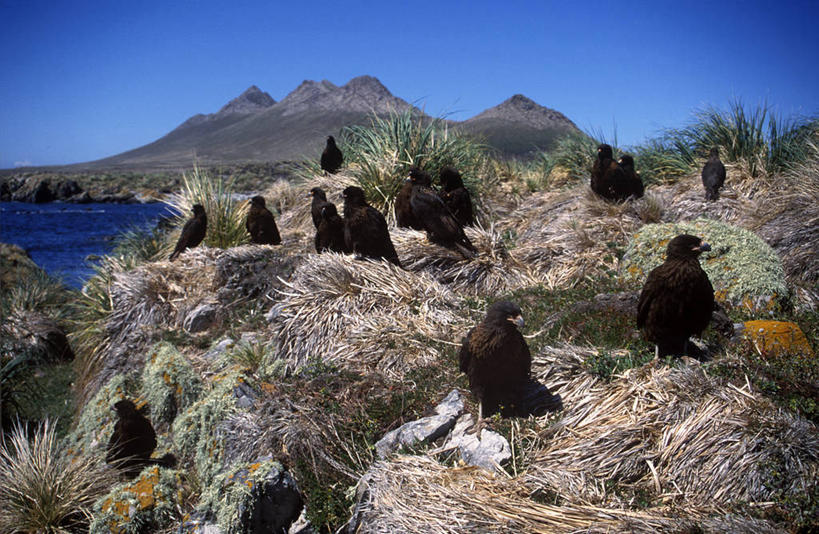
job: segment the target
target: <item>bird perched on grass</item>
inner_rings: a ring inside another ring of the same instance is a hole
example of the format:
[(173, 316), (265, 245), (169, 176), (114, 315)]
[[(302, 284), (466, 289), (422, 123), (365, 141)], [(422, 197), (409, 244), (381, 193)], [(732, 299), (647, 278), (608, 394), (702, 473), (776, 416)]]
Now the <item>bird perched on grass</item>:
[(311, 214), (314, 225), (317, 229), (321, 221), (321, 209), (328, 201), (325, 193), (320, 187), (313, 187), (310, 191), (307, 196), (312, 199), (311, 206)]
[(205, 237), (207, 228), (207, 217), (204, 208), (201, 204), (195, 204), (192, 208), (193, 217), (186, 222), (183, 228), (174, 250), (169, 259), (172, 261), (188, 248), (192, 248), (197, 246), (202, 242)]
[(471, 226), (474, 222), (473, 209), (469, 192), (464, 186), (460, 173), (452, 167), (447, 166), (441, 169), (439, 173), (439, 177), (442, 189), (439, 194), (450, 211), (462, 226)]
[(325, 148), (322, 153), (320, 161), (320, 165), (323, 170), (330, 174), (334, 174), (341, 168), (343, 161), (343, 154), (337, 146), (333, 136), (328, 136)]
[(336, 206), (330, 202), (326, 202), (321, 208), (320, 216), (321, 220), (317, 228), (315, 239), (315, 246), (316, 252), (321, 253), (327, 251), (343, 253), (348, 253), (352, 251), (346, 245), (344, 234), (344, 222), (337, 212)]
[(709, 157), (702, 170), (701, 176), (703, 185), (706, 193), (706, 199), (712, 201), (718, 200), (719, 196), (719, 191), (724, 184), (726, 177), (726, 172), (724, 164), (720, 160), (718, 147), (713, 147), (710, 152)]
[(457, 248), (469, 255), (474, 255), (477, 251), (465, 234), (463, 228), (441, 199), (431, 188), (431, 177), (426, 172), (414, 167), (409, 172), (408, 180), (412, 185), (410, 204), (413, 215), (427, 233), (429, 240), (444, 247)]
[(349, 186), (343, 190), (344, 205), (343, 212), (344, 213), (345, 241), (347, 248), (357, 255), (378, 259), (385, 259), (400, 267), (401, 265), (397, 253), (391, 240), (385, 218), (378, 210), (367, 204), (364, 191), (360, 188), (355, 186)]
[(713, 288), (707, 275), (700, 265), (698, 258), (702, 252), (711, 250), (711, 246), (698, 237), (686, 234), (675, 236), (669, 243), (665, 261), (649, 273), (640, 295), (638, 305), (637, 326), (644, 330), (647, 339), (655, 343), (657, 356), (686, 355), (696, 356), (696, 350), (688, 347), (688, 338), (693, 335), (699, 336), (709, 324), (715, 304)]
[(268, 244), (277, 245), (281, 243), (281, 238), (273, 215), (266, 207), (264, 198), (258, 195), (251, 198), (250, 206), (245, 224), (247, 230), (251, 237), (251, 242), (255, 244)]
[(644, 194), (644, 185), (639, 175), (635, 169), (634, 160), (631, 155), (625, 154), (619, 159), (619, 163), (625, 174), (625, 181), (619, 196), (626, 198), (630, 196), (637, 198), (641, 198)]
[(460, 370), (468, 376), (470, 389), (479, 402), (478, 429), (483, 417), (499, 412), (504, 416), (542, 415), (547, 411), (560, 408), (561, 404), (560, 397), (551, 394), (548, 388), (531, 378), (531, 357), (528, 346), (519, 329), (524, 325), (521, 309), (514, 303), (507, 301), (499, 301), (490, 306), (483, 321), (472, 329), (463, 340), (459, 355)]
[(174, 455), (169, 453), (158, 459), (150, 458), (157, 445), (156, 434), (150, 421), (138, 411), (134, 403), (127, 399), (119, 400), (113, 407), (118, 418), (108, 445), (106, 457), (106, 462), (123, 471), (130, 478), (134, 478), (146, 465), (160, 465), (173, 468), (177, 463)]
[(411, 200), (413, 185), (410, 180), (405, 180), (401, 188), (395, 197), (394, 208), (397, 226), (403, 228), (411, 228), (415, 230), (423, 230), (425, 226), (414, 216), (411, 204)]

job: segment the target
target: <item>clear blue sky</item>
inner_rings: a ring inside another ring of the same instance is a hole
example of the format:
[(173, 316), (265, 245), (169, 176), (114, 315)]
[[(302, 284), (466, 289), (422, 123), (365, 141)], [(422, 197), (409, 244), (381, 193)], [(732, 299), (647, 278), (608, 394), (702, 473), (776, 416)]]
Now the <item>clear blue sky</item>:
[(361, 74), (375, 75), (397, 96), (424, 106), (427, 112), (464, 120), (518, 92), (565, 114), (581, 128), (611, 135), (615, 127), (620, 145), (637, 144), (661, 128), (684, 125), (695, 109), (708, 105), (725, 107), (733, 97), (753, 105), (766, 101), (784, 116), (819, 113), (819, 2), (686, 2), (682, 1), (610, 2), (482, 1), (460, 2), (311, 2), (232, 2), (0, 0), (0, 167), (72, 163), (105, 157), (154, 141), (196, 113), (212, 113), (254, 83), (278, 101), (305, 79), (326, 79), (340, 85)]

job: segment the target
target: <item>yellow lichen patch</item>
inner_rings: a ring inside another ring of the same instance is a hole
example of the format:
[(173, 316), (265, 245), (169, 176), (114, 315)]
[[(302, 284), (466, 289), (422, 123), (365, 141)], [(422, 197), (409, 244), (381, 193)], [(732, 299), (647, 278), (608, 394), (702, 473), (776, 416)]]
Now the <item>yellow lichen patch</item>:
[(146, 532), (149, 527), (168, 524), (178, 506), (182, 502), (181, 483), (178, 473), (153, 466), (142, 471), (138, 478), (114, 488), (99, 506), (91, 532), (105, 531), (120, 534), (129, 534), (137, 532)]
[(759, 320), (745, 322), (745, 336), (750, 340), (761, 355), (770, 356), (776, 356), (784, 354), (803, 354), (809, 356), (813, 355), (812, 349), (806, 337), (797, 324), (790, 322)]

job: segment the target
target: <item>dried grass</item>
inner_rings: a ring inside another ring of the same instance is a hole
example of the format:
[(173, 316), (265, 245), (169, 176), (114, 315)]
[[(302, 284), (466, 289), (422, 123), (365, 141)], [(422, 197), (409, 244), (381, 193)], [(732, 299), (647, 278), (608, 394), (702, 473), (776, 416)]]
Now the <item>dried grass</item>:
[(729, 531), (782, 532), (767, 522), (728, 516), (711, 518), (696, 510), (687, 510), (688, 517), (678, 518), (679, 511), (669, 511), (669, 517), (663, 517), (657, 510), (652, 513), (574, 504), (550, 505), (531, 500), (529, 491), (516, 479), (504, 479), (474, 467), (445, 467), (429, 458), (421, 456), (398, 456), (388, 461), (375, 463), (358, 485), (359, 507), (349, 526), (349, 531), (362, 533), (427, 533), (431, 531), (445, 533), (546, 533), (630, 532), (642, 534), (682, 532), (684, 528), (700, 525)]
[(775, 499), (778, 490), (791, 497), (809, 493), (819, 474), (819, 436), (814, 425), (774, 406), (770, 401), (752, 391), (749, 384), (740, 389), (707, 375), (697, 365), (672, 368), (655, 363), (624, 372), (618, 380), (608, 384), (590, 378), (580, 365), (584, 350), (549, 350), (536, 357), (535, 370), (557, 368), (551, 381), (543, 374), (550, 388), (561, 395), (566, 410), (561, 420), (541, 433), (544, 449), (530, 453), (532, 464), (525, 477), (527, 484), (544, 491), (556, 492), (568, 502), (623, 505), (619, 496), (610, 494), (606, 483), (643, 489), (659, 504), (684, 504), (687, 508), (716, 509), (740, 502), (763, 504)]
[(464, 228), (466, 234), (479, 253), (474, 257), (468, 257), (462, 252), (431, 243), (427, 238), (425, 233), (408, 229), (392, 229), (392, 238), (404, 266), (411, 271), (430, 273), (438, 282), (445, 284), (460, 294), (488, 296), (502, 294), (539, 283), (538, 279), (529, 267), (515, 257), (508, 249), (502, 233), (493, 225), (486, 229), (480, 226)]
[(278, 356), (286, 361), (288, 370), (298, 369), (314, 359), (350, 369), (369, 371), (376, 369), (399, 378), (408, 369), (431, 361), (437, 357), (437, 351), (429, 345), (432, 339), (452, 339), (452, 329), (464, 324), (462, 299), (427, 274), (403, 270), (383, 261), (357, 260), (350, 256), (327, 253), (308, 256), (278, 296), (276, 327), (279, 343)]

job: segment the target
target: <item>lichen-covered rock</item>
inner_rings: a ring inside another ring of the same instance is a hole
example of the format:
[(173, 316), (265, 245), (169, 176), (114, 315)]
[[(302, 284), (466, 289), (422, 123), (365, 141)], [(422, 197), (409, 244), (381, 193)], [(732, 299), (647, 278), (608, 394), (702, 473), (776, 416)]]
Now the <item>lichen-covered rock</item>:
[(298, 519), (303, 507), (303, 501), (295, 480), (278, 462), (266, 457), (251, 463), (238, 464), (216, 477), (202, 501), (200, 511), (206, 510), (215, 517), (220, 528), (227, 534), (254, 534), (287, 532), (290, 525)]
[(398, 428), (387, 433), (375, 446), (378, 457), (383, 459), (401, 447), (411, 447), (419, 444), (432, 442), (445, 435), (455, 425), (455, 420), (464, 408), (463, 400), (458, 390), (453, 390), (435, 409), (435, 414), (405, 424)]
[(151, 411), (151, 420), (154, 425), (171, 424), (179, 413), (191, 406), (200, 396), (202, 392), (202, 384), (200, 378), (186, 358), (171, 345), (166, 343), (159, 343), (151, 351), (142, 376), (142, 397), (147, 401)]
[(179, 453), (186, 458), (192, 458), (199, 480), (205, 485), (209, 485), (217, 474), (222, 471), (229, 459), (225, 458), (225, 437), (219, 428), (221, 424), (243, 407), (252, 406), (254, 398), (253, 385), (248, 383), (249, 378), (234, 369), (212, 377), (210, 384), (211, 389), (201, 398), (176, 418), (173, 425), (173, 433)]
[(645, 225), (635, 233), (621, 262), (620, 269), (621, 276), (630, 283), (641, 288), (649, 272), (664, 261), (667, 244), (675, 236), (686, 233), (701, 237), (711, 245), (712, 251), (701, 254), (700, 261), (714, 288), (716, 300), (734, 307), (741, 307), (751, 313), (771, 313), (788, 298), (788, 294), (782, 262), (773, 249), (751, 231), (708, 219), (699, 219), (689, 222)]
[(799, 354), (809, 357), (813, 357), (813, 351), (805, 335), (797, 324), (791, 322), (756, 320), (744, 323), (743, 333), (746, 339), (750, 340), (761, 354), (765, 356), (778, 356), (786, 354)]
[(158, 531), (173, 524), (177, 509), (182, 503), (181, 479), (178, 472), (157, 466), (153, 466), (145, 470), (134, 480), (116, 487), (109, 494), (98, 501), (95, 506), (95, 516), (90, 528), (91, 534), (139, 534)]

